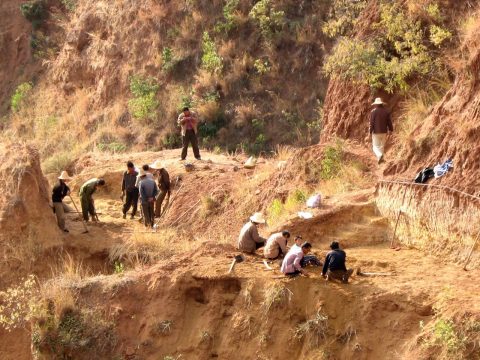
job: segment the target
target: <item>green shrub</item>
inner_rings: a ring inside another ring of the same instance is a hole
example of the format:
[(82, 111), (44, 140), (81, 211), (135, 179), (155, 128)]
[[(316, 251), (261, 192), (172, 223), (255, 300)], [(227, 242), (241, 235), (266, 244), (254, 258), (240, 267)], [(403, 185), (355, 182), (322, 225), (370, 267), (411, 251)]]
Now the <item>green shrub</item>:
[(327, 59), (324, 65), (324, 71), (329, 75), (351, 80), (368, 85), (373, 88), (382, 88), (390, 93), (397, 90), (404, 91), (408, 90), (410, 80), (419, 79), (429, 76), (439, 70), (439, 64), (435, 59), (436, 55), (434, 49), (451, 36), (448, 30), (435, 25), (431, 26), (430, 39), (421, 21), (404, 12), (401, 6), (395, 3), (382, 3), (380, 7), (380, 19), (371, 28), (376, 31), (369, 37), (368, 42), (360, 39), (341, 38), (338, 42), (332, 53)]
[(129, 102), (129, 108), (134, 118), (141, 120), (152, 120), (156, 118), (157, 114), (157, 109), (159, 105), (159, 102), (156, 97), (159, 86), (153, 78), (146, 78), (139, 76), (135, 76), (131, 78), (130, 85), (130, 90), (133, 96), (133, 97)]
[(274, 35), (281, 31), (286, 23), (285, 15), (284, 11), (279, 11), (275, 10), (272, 4), (272, 0), (260, 0), (253, 6), (249, 13), (249, 17), (255, 21), (258, 25), (263, 36), (268, 40), (272, 39)]
[(167, 134), (162, 140), (163, 146), (170, 149), (177, 148), (180, 146), (181, 146), (182, 142), (181, 136), (177, 133), (172, 133), (174, 134)]
[(20, 5), (20, 9), (23, 16), (35, 26), (40, 24), (47, 16), (47, 11), (43, 0), (34, 0), (27, 2)]
[(239, 4), (239, 0), (227, 0), (223, 8), (223, 12), (224, 20), (216, 24), (214, 30), (218, 33), (222, 33), (227, 34), (234, 29), (237, 25), (235, 17), (235, 12)]
[(324, 180), (332, 179), (338, 175), (341, 169), (342, 165), (343, 155), (343, 150), (342, 145), (339, 141), (335, 146), (328, 146), (325, 148), (323, 157), (320, 163), (321, 167), (320, 177)]
[(11, 108), (14, 112), (18, 112), (21, 108), (22, 106), (28, 98), (28, 96), (34, 86), (31, 83), (27, 82), (21, 84), (16, 88), (15, 92), (11, 98)]
[(280, 199), (274, 199), (267, 209), (267, 218), (269, 223), (275, 222), (275, 221), (279, 220), (282, 215), (284, 211), (284, 205)]
[(173, 50), (169, 47), (164, 47), (162, 51), (162, 69), (167, 72), (174, 68), (177, 62), (174, 55)]
[(357, 22), (360, 14), (367, 5), (367, 0), (334, 0), (330, 10), (329, 16), (322, 28), (323, 33), (332, 38), (333, 38), (339, 35), (348, 35)]
[(215, 43), (211, 38), (209, 34), (205, 31), (203, 35), (202, 48), (203, 53), (202, 58), (202, 68), (212, 73), (220, 73), (223, 68), (223, 59), (218, 55)]
[(306, 203), (307, 197), (307, 193), (304, 191), (300, 189), (295, 189), (294, 193), (290, 193), (285, 202), (285, 209), (288, 211), (295, 211), (299, 208), (298, 207)]
[(436, 342), (442, 344), (447, 348), (449, 352), (454, 353), (460, 352), (464, 346), (464, 339), (460, 338), (456, 331), (454, 326), (453, 321), (449, 320), (440, 319), (435, 322), (433, 331)]

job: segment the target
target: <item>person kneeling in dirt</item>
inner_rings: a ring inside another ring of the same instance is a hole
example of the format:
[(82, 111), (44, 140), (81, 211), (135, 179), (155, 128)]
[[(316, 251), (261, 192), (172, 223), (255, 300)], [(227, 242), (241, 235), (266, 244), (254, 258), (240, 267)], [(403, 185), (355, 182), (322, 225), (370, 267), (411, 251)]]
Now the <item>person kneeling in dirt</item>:
[(290, 237), (290, 233), (286, 230), (281, 232), (273, 234), (267, 239), (266, 244), (264, 248), (264, 257), (270, 260), (274, 260), (278, 258), (282, 255), (284, 256), (287, 252), (287, 242)]
[(344, 283), (348, 283), (349, 278), (353, 272), (353, 269), (347, 269), (345, 265), (346, 258), (346, 254), (344, 250), (340, 249), (339, 242), (333, 241), (330, 246), (331, 250), (327, 255), (325, 261), (322, 272), (322, 276), (326, 277), (327, 280), (339, 280)]
[(97, 221), (97, 217), (94, 204), (93, 195), (97, 189), (98, 186), (104, 186), (105, 182), (103, 179), (93, 178), (84, 183), (81, 187), (79, 193), (80, 198), (83, 217), (85, 221), (89, 221), (89, 213), (93, 221)]
[(124, 197), (126, 196), (122, 211), (123, 213), (123, 219), (125, 219), (130, 207), (133, 207), (131, 215), (131, 219), (134, 219), (137, 209), (139, 194), (139, 189), (135, 186), (138, 173), (135, 169), (134, 165), (131, 161), (127, 161), (127, 171), (123, 174), (122, 185), (122, 193), (121, 198), (123, 202)]
[(312, 246), (310, 243), (306, 242), (301, 245), (301, 251), (297, 251), (294, 249), (289, 251), (283, 260), (281, 268), (281, 272), (289, 276), (295, 276), (299, 274), (308, 275), (304, 269), (303, 269), (301, 264), (304, 257), (310, 253)]
[[(315, 255), (311, 254), (312, 255), (307, 255), (302, 258), (301, 264), (302, 268), (303, 268), (309, 265), (314, 266), (322, 266), (321, 262)], [(290, 248), (289, 252), (292, 251), (300, 252), (301, 251), (301, 247), (304, 242), (302, 236), (298, 235), (294, 237), (294, 245)]]
[(62, 171), (61, 175), (58, 178), (57, 184), (53, 187), (52, 194), (52, 201), (55, 215), (57, 219), (57, 223), (60, 229), (68, 233), (69, 231), (65, 226), (65, 213), (73, 211), (69, 206), (63, 203), (64, 196), (70, 195), (70, 189), (66, 183), (67, 181), (71, 180), (66, 171)]
[(156, 182), (152, 178), (148, 178), (146, 172), (142, 169), (140, 172), (140, 178), (139, 189), (142, 206), (144, 219), (144, 223), (146, 227), (153, 227), (154, 223), (154, 208), (155, 198), (158, 193), (158, 188)]
[(256, 213), (250, 217), (250, 221), (243, 226), (240, 233), (238, 241), (238, 250), (247, 253), (255, 253), (256, 250), (264, 246), (266, 239), (260, 236), (258, 232), (258, 225), (266, 223), (261, 213)]

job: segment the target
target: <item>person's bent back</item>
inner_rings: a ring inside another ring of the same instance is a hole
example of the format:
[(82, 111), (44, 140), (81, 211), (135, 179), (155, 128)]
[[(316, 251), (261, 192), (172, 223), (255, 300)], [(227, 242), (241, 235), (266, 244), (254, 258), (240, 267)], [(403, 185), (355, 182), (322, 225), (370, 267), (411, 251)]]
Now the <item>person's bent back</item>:
[(257, 227), (261, 224), (265, 223), (262, 213), (256, 213), (250, 217), (250, 221), (243, 226), (240, 232), (238, 240), (238, 249), (243, 252), (248, 253), (255, 253), (255, 251), (265, 245), (265, 239), (259, 235)]
[(335, 241), (330, 244), (331, 251), (327, 254), (323, 268), (322, 275), (326, 277), (330, 280), (340, 280), (345, 283), (347, 283), (350, 276), (354, 271), (351, 269), (347, 270), (345, 263), (346, 261), (346, 255), (345, 251), (341, 249), (338, 242)]

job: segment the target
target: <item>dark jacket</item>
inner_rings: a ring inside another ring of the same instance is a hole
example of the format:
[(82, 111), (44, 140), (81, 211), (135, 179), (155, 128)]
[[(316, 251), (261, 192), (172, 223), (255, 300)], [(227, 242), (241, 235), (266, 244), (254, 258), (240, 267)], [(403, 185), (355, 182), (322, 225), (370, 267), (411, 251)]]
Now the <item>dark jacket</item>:
[(153, 179), (146, 177), (142, 178), (139, 184), (139, 188), (140, 196), (142, 203), (147, 203), (149, 199), (153, 199), (157, 196), (158, 192), (158, 188), (157, 185)]
[(333, 271), (338, 270), (342, 270), (346, 271), (345, 260), (346, 262), (346, 254), (343, 250), (339, 249), (336, 249), (331, 251), (327, 254), (323, 268), (322, 273), (326, 274), (328, 269)]
[(127, 171), (123, 174), (122, 185), (122, 189), (120, 190), (128, 192), (137, 191), (137, 189), (135, 185), (138, 174), (138, 172), (134, 171), (131, 173)]
[(388, 132), (388, 131), (393, 132), (393, 126), (390, 114), (388, 110), (384, 106), (380, 106), (372, 110), (370, 117), (370, 133), (379, 134), (384, 134)]
[(161, 191), (165, 192), (166, 191), (170, 191), (170, 186), (171, 186), (169, 174), (166, 169), (163, 168), (159, 170), (158, 185)]
[(52, 202), (62, 202), (63, 198), (67, 195), (70, 190), (70, 189), (66, 184), (66, 183), (60, 180), (54, 185), (52, 192)]

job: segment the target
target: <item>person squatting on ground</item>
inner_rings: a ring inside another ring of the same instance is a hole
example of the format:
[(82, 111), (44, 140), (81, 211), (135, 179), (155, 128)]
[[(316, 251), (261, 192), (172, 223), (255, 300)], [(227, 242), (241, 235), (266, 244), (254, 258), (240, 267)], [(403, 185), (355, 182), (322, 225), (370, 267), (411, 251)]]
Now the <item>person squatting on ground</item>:
[(373, 151), (377, 158), (379, 164), (384, 161), (384, 150), (387, 139), (387, 134), (393, 132), (393, 126), (390, 113), (384, 106), (384, 104), (381, 98), (376, 98), (372, 106), (376, 107), (372, 111), (370, 115), (370, 126), (369, 133), (371, 134)]
[(154, 208), (155, 198), (158, 193), (158, 188), (156, 183), (154, 179), (147, 177), (146, 171), (142, 169), (140, 172), (140, 176), (139, 189), (141, 202), (143, 211), (144, 223), (146, 227), (153, 227), (154, 223)]
[(54, 186), (52, 192), (52, 196), (53, 210), (56, 216), (59, 228), (65, 232), (70, 232), (65, 226), (65, 213), (71, 212), (72, 210), (69, 206), (63, 203), (63, 199), (70, 194), (70, 189), (66, 183), (71, 179), (66, 171), (62, 171), (61, 175), (58, 178), (58, 182)]
[(156, 199), (155, 206), (154, 214), (157, 218), (161, 216), (162, 203), (168, 194), (169, 199), (170, 197), (171, 186), (170, 177), (168, 171), (164, 168), (160, 161), (156, 160), (152, 165), (151, 163), (150, 168), (158, 175), (157, 181), (158, 183), (159, 193)]
[(138, 173), (135, 169), (134, 165), (131, 161), (127, 161), (127, 171), (124, 172), (122, 182), (122, 193), (121, 197), (122, 201), (125, 199), (122, 211), (123, 213), (123, 219), (125, 219), (128, 211), (132, 208), (131, 219), (134, 219), (137, 210), (139, 195), (139, 189), (135, 186), (138, 174)]
[(281, 255), (284, 256), (287, 254), (287, 242), (290, 237), (290, 233), (285, 230), (278, 233), (273, 234), (267, 239), (266, 244), (264, 248), (264, 257), (270, 260), (278, 259)]
[(326, 257), (322, 272), (322, 276), (326, 277), (327, 280), (339, 280), (344, 283), (348, 283), (348, 278), (353, 274), (353, 269), (347, 269), (345, 264), (346, 258), (346, 254), (344, 250), (340, 249), (339, 242), (333, 241), (330, 246), (331, 250), (326, 256)]
[(256, 249), (258, 249), (264, 246), (266, 239), (260, 236), (258, 232), (258, 226), (266, 222), (261, 213), (256, 213), (250, 217), (250, 221), (243, 226), (240, 232), (238, 240), (238, 249), (243, 252), (248, 253), (255, 253)]
[(296, 249), (291, 249), (287, 254), (283, 260), (281, 268), (281, 272), (288, 276), (294, 276), (299, 274), (303, 274), (308, 276), (308, 274), (302, 267), (302, 261), (304, 257), (310, 253), (312, 247), (310, 243), (306, 242), (301, 245), (301, 251), (297, 251)]
[(178, 117), (177, 123), (181, 128), (182, 141), (183, 145), (181, 156), (181, 160), (185, 160), (187, 156), (188, 146), (191, 142), (195, 158), (198, 160), (201, 160), (200, 153), (198, 145), (198, 140), (197, 136), (198, 130), (198, 118), (196, 112), (190, 111), (188, 107), (184, 107), (182, 113)]
[(89, 213), (93, 221), (97, 221), (96, 213), (94, 203), (93, 194), (96, 192), (97, 188), (105, 185), (105, 181), (103, 179), (93, 178), (84, 183), (81, 187), (79, 191), (79, 195), (81, 204), (83, 218), (85, 221), (89, 221)]
[[(301, 263), (302, 268), (308, 266), (308, 265), (317, 266), (322, 266), (322, 264), (320, 260), (314, 255), (312, 254), (308, 254), (310, 255), (305, 255), (302, 260)], [(301, 247), (304, 242), (302, 236), (298, 235), (296, 235), (294, 239), (294, 245), (290, 248), (289, 252), (292, 251), (297, 252), (301, 251)]]

